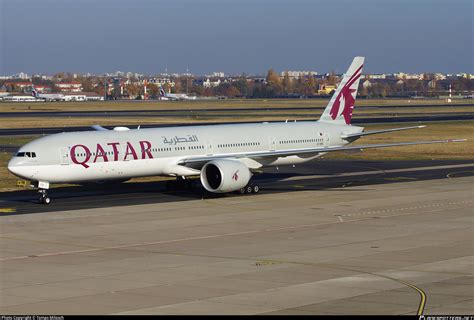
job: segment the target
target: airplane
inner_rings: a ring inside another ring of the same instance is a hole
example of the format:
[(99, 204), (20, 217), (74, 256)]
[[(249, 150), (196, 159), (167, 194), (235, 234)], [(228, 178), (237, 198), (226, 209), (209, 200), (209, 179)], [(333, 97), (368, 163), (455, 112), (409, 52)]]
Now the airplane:
[(160, 100), (171, 100), (175, 101), (184, 100), (196, 100), (196, 96), (190, 96), (186, 94), (181, 93), (179, 94), (166, 93), (162, 86), (159, 90), (160, 94)]
[(31, 93), (33, 97), (37, 98), (36, 99), (48, 101), (63, 101), (66, 99), (65, 98), (64, 94), (58, 93), (38, 93), (33, 84)]
[(51, 200), (47, 191), (53, 183), (78, 183), (111, 180), (127, 180), (134, 177), (155, 176), (176, 177), (176, 181), (190, 181), (190, 177), (198, 177), (204, 189), (212, 193), (258, 193), (261, 187), (251, 181), (253, 175), (264, 167), (299, 164), (314, 160), (330, 152), (362, 150), (366, 149), (466, 141), (458, 139), (355, 145), (348, 145), (364, 136), (420, 128), (425, 126), (415, 126), (380, 130), (366, 131), (363, 127), (350, 125), (365, 57), (355, 57), (319, 120), (315, 121), (227, 124), (140, 129), (130, 129), (126, 127), (116, 127), (112, 131), (95, 124), (92, 131), (62, 133), (41, 137), (21, 147), (8, 163), (8, 170), (16, 176), (32, 182), (32, 186), (39, 190), (39, 203), (49, 204)]

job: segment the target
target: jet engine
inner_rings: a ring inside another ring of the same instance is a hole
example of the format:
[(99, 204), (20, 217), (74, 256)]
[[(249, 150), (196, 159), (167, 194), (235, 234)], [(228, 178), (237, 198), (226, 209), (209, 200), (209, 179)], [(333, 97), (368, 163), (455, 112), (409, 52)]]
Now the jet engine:
[(203, 186), (207, 191), (215, 193), (223, 193), (236, 191), (245, 187), (249, 182), (252, 174), (247, 166), (236, 160), (222, 159), (218, 159), (209, 162), (204, 165), (201, 170), (200, 180)]

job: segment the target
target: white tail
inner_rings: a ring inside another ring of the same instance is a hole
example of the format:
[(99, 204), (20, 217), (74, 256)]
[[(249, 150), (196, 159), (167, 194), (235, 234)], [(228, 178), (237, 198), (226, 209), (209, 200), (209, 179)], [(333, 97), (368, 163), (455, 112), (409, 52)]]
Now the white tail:
[(350, 124), (355, 103), (358, 88), (364, 62), (364, 57), (355, 57), (352, 63), (343, 78), (336, 91), (329, 102), (322, 115), (319, 121), (330, 122), (344, 123), (348, 125)]
[(32, 91), (31, 92), (32, 96), (37, 98), (38, 94), (33, 84), (32, 86)]
[(161, 97), (164, 97), (166, 95), (165, 91), (162, 86), (160, 86), (159, 91)]

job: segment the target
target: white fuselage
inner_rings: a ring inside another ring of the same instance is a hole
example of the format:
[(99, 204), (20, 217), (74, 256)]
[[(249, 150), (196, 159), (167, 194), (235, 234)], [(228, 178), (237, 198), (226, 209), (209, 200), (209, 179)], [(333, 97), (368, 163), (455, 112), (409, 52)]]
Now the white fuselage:
[(196, 100), (196, 96), (189, 96), (186, 94), (176, 94), (168, 93), (167, 95), (166, 93), (164, 97), (170, 100)]
[[(178, 164), (179, 160), (202, 156), (221, 155), (233, 156), (247, 152), (270, 151), (338, 146), (346, 145), (347, 141), (340, 138), (342, 134), (363, 131), (361, 127), (331, 124), (315, 121), (300, 122), (233, 124), (143, 129), (76, 132), (56, 134), (40, 138), (24, 145), (10, 161), (8, 165), (9, 170), (16, 175), (29, 180), (56, 183), (127, 179), (136, 177), (162, 175), (167, 176), (186, 176), (199, 175), (200, 170)], [(243, 162), (250, 169), (257, 169), (261, 167), (302, 163), (319, 157), (322, 153), (305, 156), (294, 156), (267, 158), (259, 160), (242, 157), (239, 161)]]

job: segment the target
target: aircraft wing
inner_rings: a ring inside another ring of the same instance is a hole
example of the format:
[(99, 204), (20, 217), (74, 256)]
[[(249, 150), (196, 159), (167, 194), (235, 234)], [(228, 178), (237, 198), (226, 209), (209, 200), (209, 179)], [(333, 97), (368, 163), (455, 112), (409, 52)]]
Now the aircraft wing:
[(197, 168), (212, 160), (221, 159), (229, 159), (248, 158), (258, 160), (258, 159), (273, 158), (289, 156), (300, 156), (339, 151), (360, 150), (374, 148), (381, 148), (399, 146), (430, 144), (442, 143), (461, 142), (467, 141), (465, 139), (451, 139), (447, 140), (437, 140), (425, 141), (405, 142), (382, 144), (355, 145), (351, 146), (329, 147), (314, 148), (293, 149), (270, 151), (248, 152), (223, 154), (207, 156), (202, 156), (185, 158), (178, 161), (178, 165), (188, 166), (192, 166), (193, 168)]

